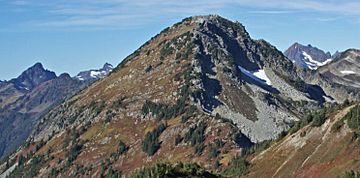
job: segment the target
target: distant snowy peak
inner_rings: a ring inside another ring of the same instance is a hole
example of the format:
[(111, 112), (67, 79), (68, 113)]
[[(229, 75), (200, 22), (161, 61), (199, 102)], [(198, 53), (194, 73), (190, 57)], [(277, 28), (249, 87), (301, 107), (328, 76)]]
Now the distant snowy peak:
[(332, 61), (332, 57), (330, 53), (330, 52), (325, 53), (324, 51), (312, 46), (310, 44), (306, 46), (298, 43), (295, 43), (289, 47), (284, 53), (286, 57), (292, 61), (292, 62), (301, 67), (306, 68), (313, 70), (315, 70), (320, 67), (327, 64)]
[(99, 69), (95, 69), (87, 71), (83, 71), (79, 73), (79, 74), (74, 77), (75, 78), (81, 81), (92, 81), (100, 79), (105, 77), (113, 70), (113, 66), (111, 64), (107, 63), (105, 63), (103, 67)]

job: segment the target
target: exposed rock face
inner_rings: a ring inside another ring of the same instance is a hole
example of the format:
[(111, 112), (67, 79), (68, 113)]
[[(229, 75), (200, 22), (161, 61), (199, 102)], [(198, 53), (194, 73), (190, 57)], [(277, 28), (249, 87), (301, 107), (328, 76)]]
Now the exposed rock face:
[[(198, 83), (198, 92), (195, 96), (196, 101), (200, 102), (202, 107), (205, 111), (213, 114), (218, 113), (225, 117), (233, 120), (238, 125), (242, 132), (255, 142), (276, 138), (279, 133), (288, 128), (288, 124), (298, 119), (297, 117), (285, 107), (285, 103), (279, 101), (275, 94), (281, 98), (291, 98), (299, 101), (303, 100), (308, 101), (324, 101), (324, 93), (321, 88), (303, 83), (307, 90), (302, 90), (289, 81), (302, 81), (297, 75), (295, 66), (283, 56), (283, 54), (264, 40), (252, 40), (241, 23), (229, 21), (218, 16), (196, 17), (196, 20), (200, 22), (195, 30), (195, 43), (198, 47), (196, 51), (196, 58), (195, 66), (201, 74), (201, 79)], [(317, 92), (320, 96), (315, 96)]]
[(305, 46), (298, 43), (295, 43), (289, 47), (284, 53), (284, 55), (297, 65), (303, 68), (314, 70), (315, 70), (319, 67), (324, 65), (330, 62), (332, 59), (330, 52), (325, 52), (317, 48), (310, 45)]
[(334, 98), (339, 102), (343, 102), (345, 99), (352, 100), (360, 100), (360, 51), (355, 49), (350, 49), (338, 54), (336, 58), (329, 64), (319, 68), (316, 72), (309, 72), (304, 75), (305, 80), (311, 83), (318, 84), (324, 89), (326, 93)]
[(105, 63), (103, 67), (99, 69), (93, 70), (83, 71), (81, 72), (77, 75), (74, 78), (84, 82), (90, 82), (95, 81), (102, 78), (106, 77), (113, 69), (113, 66), (111, 64), (107, 63)]

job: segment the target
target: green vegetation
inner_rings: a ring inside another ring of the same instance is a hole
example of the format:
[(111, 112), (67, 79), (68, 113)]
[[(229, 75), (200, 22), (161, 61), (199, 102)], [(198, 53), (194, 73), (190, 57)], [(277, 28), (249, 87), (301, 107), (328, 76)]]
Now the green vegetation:
[(182, 142), (183, 139), (178, 133), (175, 138), (175, 144), (176, 146)]
[(201, 155), (202, 152), (204, 148), (204, 143), (205, 138), (204, 133), (205, 135), (206, 124), (203, 122), (198, 123), (195, 127), (191, 127), (187, 133), (185, 134), (184, 141), (185, 143), (189, 143), (192, 145), (190, 146), (195, 146), (195, 154), (200, 155)]
[(294, 124), (288, 131), (289, 134), (292, 134), (296, 132), (307, 125), (311, 123), (312, 126), (314, 127), (318, 127), (322, 125), (326, 120), (326, 114), (331, 112), (334, 110), (331, 108), (324, 107), (324, 108), (316, 112), (308, 113), (304, 116), (304, 118)]
[(148, 132), (145, 136), (145, 138), (142, 144), (142, 150), (150, 156), (154, 155), (159, 148), (160, 148), (160, 144), (158, 140), (158, 138), (162, 132), (166, 129), (166, 125), (162, 123), (163, 124), (161, 124), (151, 132)]
[(360, 136), (360, 106), (359, 104), (354, 107), (342, 118), (341, 122), (344, 122), (346, 120), (349, 127), (350, 128), (353, 130), (353, 135), (352, 139), (355, 140), (357, 140)]
[[(179, 75), (179, 81), (181, 77), (185, 80), (185, 84), (181, 87), (179, 93), (180, 97), (179, 97), (174, 105), (169, 105), (160, 103), (156, 103), (148, 100), (146, 100), (142, 108), (142, 113), (145, 115), (150, 114), (150, 113), (155, 116), (159, 119), (169, 119), (177, 116), (183, 113), (184, 113), (186, 105), (186, 100), (187, 100), (190, 93), (189, 85), (191, 77), (191, 70), (189, 69)], [(185, 116), (184, 120), (188, 119), (196, 109), (196, 107), (192, 106), (190, 106)]]
[(124, 142), (120, 141), (118, 145), (118, 154), (121, 155), (127, 152), (128, 148), (125, 144)]
[(116, 115), (112, 110), (108, 110), (106, 113), (105, 119), (105, 123), (107, 123), (111, 122), (112, 118), (116, 116)]
[[(348, 113), (340, 120), (339, 120), (332, 126), (331, 131), (336, 132), (338, 132), (344, 124), (345, 119), (346, 120), (349, 127), (350, 128), (354, 130), (356, 132), (360, 132), (360, 105), (356, 105), (355, 107), (351, 109), (349, 113)], [(342, 105), (342, 107), (346, 107), (351, 105), (351, 103), (350, 102), (346, 100)], [(360, 135), (360, 133), (355, 133), (355, 136)]]
[(195, 149), (194, 153), (198, 156), (200, 156), (202, 153), (205, 147), (206, 146), (202, 143), (200, 144), (195, 145)]
[(131, 175), (132, 178), (148, 178), (159, 177), (163, 178), (184, 177), (192, 177), (197, 178), (195, 177), (213, 178), (220, 177), (207, 171), (203, 168), (196, 164), (187, 164), (179, 163), (175, 164), (165, 163), (158, 163), (153, 166), (148, 168), (143, 168), (138, 170)]
[(150, 113), (153, 115), (157, 116), (160, 119), (169, 119), (174, 117), (184, 112), (185, 105), (185, 101), (183, 100), (177, 100), (176, 104), (171, 106), (165, 104), (157, 103), (147, 100), (146, 100), (142, 108), (142, 112), (145, 116), (146, 115)]
[(305, 117), (300, 120), (301, 121), (295, 122), (294, 126), (291, 127), (288, 132), (290, 134), (292, 134), (296, 132), (302, 128), (306, 126), (310, 123), (311, 123), (313, 119), (313, 115), (310, 113), (309, 113), (305, 115)]
[(129, 149), (124, 142), (120, 140), (118, 144), (117, 150), (116, 152), (111, 154), (111, 157), (116, 159), (120, 158), (118, 157), (126, 153), (128, 150)]
[(169, 55), (173, 53), (174, 51), (174, 49), (172, 45), (172, 42), (167, 42), (164, 47), (160, 50), (160, 55), (164, 57)]
[(295, 88), (303, 92), (306, 92), (307, 90), (307, 84), (303, 81), (300, 79), (298, 79), (293, 82)]
[(232, 160), (229, 166), (223, 171), (223, 175), (231, 177), (236, 176), (241, 176), (247, 174), (249, 170), (248, 170), (250, 166), (249, 162), (243, 157), (241, 156), (235, 156)]
[(325, 121), (326, 119), (326, 115), (325, 111), (326, 113), (325, 109), (323, 109), (318, 112), (313, 113), (313, 115), (312, 126), (316, 127), (320, 127)]
[(101, 169), (100, 173), (99, 178), (120, 178), (122, 174), (120, 171), (114, 170), (111, 164), (111, 161), (108, 159), (106, 159), (105, 163), (103, 160), (101, 163)]
[(333, 125), (331, 129), (332, 132), (339, 132), (341, 128), (344, 124), (344, 123), (343, 119), (336, 121)]
[(191, 127), (187, 133), (185, 135), (184, 141), (187, 142), (188, 142), (193, 146), (197, 144), (202, 144), (205, 138), (204, 135), (205, 130), (206, 126), (207, 125), (203, 122), (200, 122), (199, 124), (194, 127)]
[(67, 160), (68, 164), (72, 163), (77, 157), (80, 153), (83, 146), (82, 144), (73, 144), (69, 151)]
[(147, 73), (151, 72), (153, 68), (152, 65), (148, 65), (145, 69), (144, 71)]
[(107, 171), (106, 176), (103, 174), (102, 173), (100, 177), (107, 178), (120, 178), (121, 176), (121, 172), (119, 172), (113, 169), (112, 166), (110, 166)]
[(209, 154), (210, 158), (216, 158), (220, 153), (219, 148), (220, 150), (223, 146), (224, 144), (220, 139), (216, 139), (215, 138), (214, 143), (210, 144), (210, 152)]
[(214, 168), (216, 169), (220, 168), (221, 164), (219, 160), (216, 160), (214, 164)]
[(344, 177), (345, 178), (356, 178), (360, 177), (360, 172), (356, 172), (352, 170), (350, 171), (345, 172)]
[[(30, 178), (35, 177), (38, 173), (41, 167), (45, 162), (45, 160), (43, 156), (36, 156), (34, 157), (30, 156), (26, 158), (22, 156), (20, 156), (18, 161), (18, 165), (14, 170), (8, 177), (17, 177)], [(26, 165), (24, 164), (31, 159), (30, 163)]]
[(175, 56), (175, 59), (188, 59), (188, 58), (192, 51), (194, 47), (194, 44), (192, 43), (188, 43), (191, 41), (191, 37), (194, 35), (189, 31), (188, 30), (187, 32), (175, 37), (169, 41), (164, 41), (158, 44), (160, 45), (164, 44), (160, 51), (161, 59), (162, 60), (167, 56), (172, 54), (175, 52), (173, 51), (178, 51)]
[(265, 140), (265, 141), (258, 143), (257, 143), (253, 145), (249, 148), (243, 148), (242, 151), (241, 155), (245, 157), (255, 153), (258, 152), (260, 152), (270, 147), (272, 142), (272, 140)]
[(181, 118), (181, 122), (184, 123), (187, 121), (188, 121), (189, 118), (193, 117), (195, 112), (196, 112), (197, 109), (196, 106), (191, 105), (186, 111), (185, 113)]
[(347, 122), (347, 123), (350, 128), (356, 131), (360, 131), (360, 105), (356, 105), (355, 107), (350, 110), (350, 112), (345, 115), (343, 119), (348, 121)]
[(115, 101), (113, 103), (113, 107), (112, 105), (113, 109), (117, 110), (121, 109), (125, 109), (126, 107), (125, 102), (124, 104), (125, 97), (120, 97)]
[(89, 109), (90, 107), (93, 112), (95, 116), (95, 117), (100, 114), (100, 113), (105, 107), (105, 102), (103, 101), (98, 102), (92, 101), (89, 105)]

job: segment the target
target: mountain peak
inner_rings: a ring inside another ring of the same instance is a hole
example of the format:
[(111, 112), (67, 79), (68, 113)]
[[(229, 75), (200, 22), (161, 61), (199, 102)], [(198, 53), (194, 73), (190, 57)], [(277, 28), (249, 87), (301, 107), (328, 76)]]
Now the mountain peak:
[(112, 70), (113, 69), (113, 65), (109, 63), (106, 62), (103, 66), (102, 69), (107, 70)]
[(61, 75), (57, 78), (71, 78), (71, 76), (67, 73), (64, 73), (60, 74)]
[(29, 68), (38, 68), (44, 70), (45, 70), (42, 64), (43, 63), (38, 62), (36, 63), (31, 67)]
[(309, 44), (306, 46), (301, 44), (297, 42), (296, 42), (292, 45), (284, 52), (285, 56), (289, 58), (292, 62), (301, 67), (310, 69), (315, 70), (319, 67), (324, 65), (330, 62), (331, 60), (331, 54), (330, 52), (326, 52), (326, 53), (322, 50)]
[(46, 81), (56, 78), (56, 74), (54, 72), (44, 69), (43, 65), (39, 62), (38, 62), (23, 72), (20, 76), (15, 79), (11, 80), (14, 83), (19, 87), (22, 88), (29, 90), (30, 90), (36, 86)]
[(187, 18), (189, 18), (196, 21), (196, 20), (200, 21), (201, 20), (207, 21), (216, 20), (225, 20), (229, 21), (229, 20), (224, 18), (217, 14), (208, 14), (210, 15), (206, 15), (192, 16)]

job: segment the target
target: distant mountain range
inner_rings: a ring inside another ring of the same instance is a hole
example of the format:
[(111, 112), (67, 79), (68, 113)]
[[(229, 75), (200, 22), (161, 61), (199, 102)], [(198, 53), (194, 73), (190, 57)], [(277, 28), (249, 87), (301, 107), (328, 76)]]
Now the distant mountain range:
[(326, 52), (326, 53), (322, 50), (312, 46), (310, 44), (306, 46), (298, 43), (295, 43), (289, 47), (284, 53), (284, 55), (288, 58), (294, 63), (299, 66), (308, 69), (315, 70), (320, 67), (327, 64), (327, 63), (331, 62), (332, 58), (331, 54), (330, 52)]
[[(4, 155), (6, 155), (15, 150), (29, 135), (34, 125), (41, 116), (42, 115), (65, 99), (72, 95), (92, 82), (106, 76), (111, 70), (111, 65), (107, 64), (99, 70), (90, 70), (93, 71), (101, 71), (101, 75), (87, 77), (80, 81), (75, 77), (73, 78), (65, 73), (58, 76), (53, 72), (45, 69), (41, 63), (36, 63), (36, 64), (24, 71), (19, 77), (6, 81), (0, 83), (0, 158)], [(92, 72), (81, 72), (85, 74)]]

